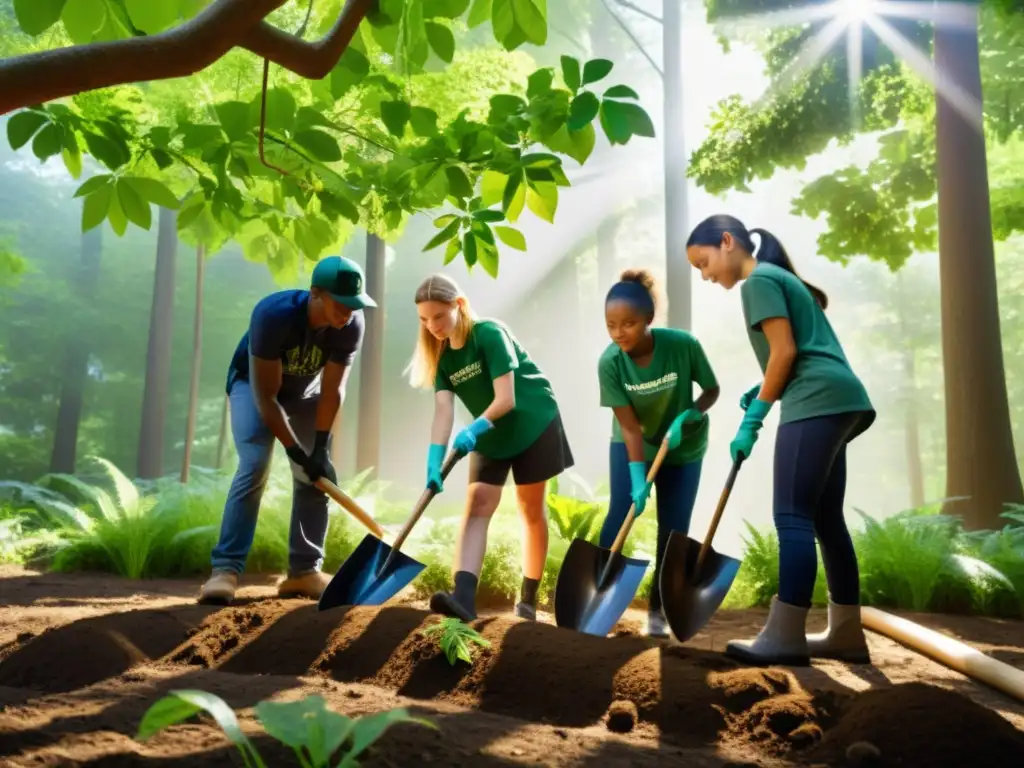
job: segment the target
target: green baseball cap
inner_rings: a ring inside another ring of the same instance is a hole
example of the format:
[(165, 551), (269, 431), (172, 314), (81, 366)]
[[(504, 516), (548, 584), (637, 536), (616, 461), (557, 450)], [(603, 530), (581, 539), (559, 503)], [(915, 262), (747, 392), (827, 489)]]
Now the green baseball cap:
[(366, 307), (377, 307), (376, 303), (364, 290), (364, 275), (358, 264), (351, 260), (340, 256), (332, 256), (321, 260), (316, 265), (312, 273), (311, 286), (325, 291), (336, 301), (351, 309), (362, 309)]

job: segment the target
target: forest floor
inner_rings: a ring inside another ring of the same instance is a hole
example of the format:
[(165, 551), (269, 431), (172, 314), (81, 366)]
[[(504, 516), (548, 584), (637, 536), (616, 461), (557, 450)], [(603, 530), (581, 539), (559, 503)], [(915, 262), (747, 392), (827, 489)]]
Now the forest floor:
[[(692, 766), (892, 765), (897, 766), (1019, 766), (1024, 749), (1024, 705), (967, 679), (883, 637), (869, 633), (874, 666), (822, 663), (804, 670), (742, 668), (719, 653), (728, 639), (756, 634), (766, 615), (764, 610), (722, 611), (699, 636), (683, 646), (646, 639), (641, 614), (628, 613), (612, 638), (595, 638), (555, 627), (550, 614), (534, 625), (497, 611), (474, 622), (492, 647), (475, 650), (475, 664), (451, 666), (418, 629), (435, 620), (415, 602), (320, 612), (308, 601), (278, 601), (269, 580), (249, 580), (232, 608), (199, 607), (193, 602), (199, 582), (127, 580), (95, 575), (42, 575), (9, 566), (0, 568), (0, 766), (199, 766), (242, 765), (236, 750), (210, 720), (199, 718), (139, 744), (133, 737), (145, 710), (169, 689), (200, 689), (219, 695), (240, 712), (242, 724), (270, 765), (294, 765), (291, 755), (262, 733), (249, 708), (262, 699), (320, 693), (336, 711), (353, 716), (402, 706), (434, 723), (438, 730), (408, 723), (391, 728), (360, 763), (365, 766)], [(965, 641), (1024, 670), (1024, 623), (975, 617), (901, 614)], [(825, 613), (816, 611), (808, 625), (811, 632), (825, 625)]]

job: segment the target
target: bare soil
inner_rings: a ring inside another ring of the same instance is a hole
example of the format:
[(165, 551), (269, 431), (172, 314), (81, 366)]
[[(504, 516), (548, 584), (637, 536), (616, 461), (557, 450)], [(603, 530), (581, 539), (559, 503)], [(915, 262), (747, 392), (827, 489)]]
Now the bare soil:
[[(106, 576), (40, 574), (0, 567), (0, 766), (241, 766), (237, 752), (213, 723), (201, 717), (140, 744), (133, 737), (145, 710), (165, 692), (189, 687), (217, 694), (240, 712), (243, 724), (270, 765), (295, 765), (291, 754), (263, 735), (249, 708), (261, 700), (319, 693), (337, 710), (352, 717), (402, 706), (436, 723), (438, 731), (406, 724), (391, 729), (362, 761), (364, 766), (797, 766), (1021, 766), (1024, 753), (1024, 705), (976, 683), (885, 638), (870, 634), (874, 666), (823, 663), (804, 670), (745, 668), (720, 655), (728, 639), (755, 635), (765, 619), (764, 610), (720, 612), (703, 632), (684, 646), (644, 638), (640, 614), (627, 614), (612, 638), (596, 638), (557, 628), (548, 614), (534, 625), (497, 610), (474, 623), (492, 646), (476, 650), (474, 665), (451, 665), (419, 631), (436, 620), (418, 603), (319, 611), (308, 601), (279, 601), (267, 579), (248, 582), (232, 608), (199, 607), (194, 602), (197, 583), (178, 581), (132, 582)], [(1024, 623), (975, 617), (902, 614), (971, 644), (1024, 669)], [(824, 613), (814, 613), (808, 630), (824, 626)]]

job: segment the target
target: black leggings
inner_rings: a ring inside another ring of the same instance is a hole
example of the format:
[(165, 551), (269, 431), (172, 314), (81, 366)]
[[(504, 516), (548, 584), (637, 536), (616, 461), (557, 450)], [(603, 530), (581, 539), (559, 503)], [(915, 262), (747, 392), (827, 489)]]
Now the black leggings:
[(843, 507), (846, 484), (846, 445), (874, 422), (875, 414), (870, 411), (839, 414), (791, 422), (780, 426), (776, 437), (774, 471), (773, 515), (780, 546), (779, 600), (794, 606), (810, 607), (817, 573), (816, 537), (821, 547), (831, 600), (837, 604), (857, 605), (860, 597), (859, 571), (855, 552), (845, 520)]

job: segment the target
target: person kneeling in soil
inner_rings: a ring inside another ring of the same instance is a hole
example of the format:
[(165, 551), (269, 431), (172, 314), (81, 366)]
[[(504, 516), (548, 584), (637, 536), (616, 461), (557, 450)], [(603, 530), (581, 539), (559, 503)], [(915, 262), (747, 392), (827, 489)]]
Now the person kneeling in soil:
[(212, 553), (213, 574), (200, 590), (200, 604), (227, 604), (232, 601), (253, 541), (262, 496), (268, 479), (275, 438), (283, 444), (292, 466), (293, 490), (288, 575), (278, 586), (279, 596), (319, 598), (329, 580), (321, 571), (328, 525), (328, 497), (312, 484), (322, 477), (336, 483), (336, 474), (330, 460), (331, 430), (342, 403), (346, 380), (364, 336), (363, 308), (377, 305), (365, 292), (363, 272), (355, 262), (336, 256), (323, 259), (314, 267), (310, 290), (283, 290), (267, 296), (255, 305), (247, 333), (242, 337), (229, 366), (227, 382), (232, 432), (239, 462), (225, 505), (219, 540)]
[[(689, 261), (705, 278), (729, 290), (742, 281), (741, 298), (748, 337), (765, 379), (742, 396), (739, 406), (746, 412), (730, 447), (733, 462), (750, 456), (764, 420), (775, 401), (781, 400), (781, 416), (775, 444), (773, 496), (773, 515), (779, 541), (779, 592), (773, 597), (767, 623), (755, 639), (729, 642), (725, 653), (749, 663), (807, 665), (810, 657), (831, 658), (857, 663), (870, 661), (861, 621), (859, 572), (855, 551), (844, 518), (847, 444), (871, 427), (876, 415), (863, 384), (854, 373), (826, 315), (827, 295), (799, 278), (782, 244), (770, 233), (760, 229), (748, 230), (732, 216), (716, 215), (696, 226), (687, 243)], [(817, 572), (815, 537), (821, 545), (830, 595), (827, 631), (807, 637), (804, 630)], [(755, 260), (752, 236), (755, 232), (761, 239)]]
[(536, 619), (536, 596), (547, 557), (548, 537), (545, 498), (546, 482), (574, 464), (551, 385), (510, 331), (499, 321), (476, 318), (459, 286), (445, 275), (434, 275), (422, 283), (414, 296), (421, 322), (416, 351), (409, 369), (412, 385), (435, 391), (435, 407), (427, 465), (427, 487), (442, 492), (442, 465), (453, 425), (456, 395), (475, 420), (455, 435), (452, 448), (459, 454), (470, 455), (469, 488), (454, 572), (454, 593), (436, 592), (429, 603), (433, 611), (467, 621), (476, 618), (475, 598), (485, 551), (489, 522), (501, 500), (503, 487), (511, 470), (525, 529), (521, 599), (514, 608), (518, 618)]
[[(663, 611), (659, 583), (663, 554), (671, 531), (688, 532), (708, 440), (707, 410), (715, 403), (721, 390), (699, 340), (685, 331), (669, 328), (652, 328), (656, 306), (654, 278), (645, 270), (625, 270), (606, 295), (605, 321), (612, 342), (601, 355), (598, 367), (601, 406), (613, 409), (614, 417), (609, 459), (611, 488), (609, 510), (600, 534), (600, 547), (610, 549), (633, 503), (636, 515), (643, 513), (651, 488), (645, 477), (663, 439), (667, 436), (670, 450), (654, 482), (657, 493), (657, 553), (649, 604), (648, 635), (661, 638), (669, 635)], [(696, 402), (692, 399), (694, 382), (703, 390)]]

